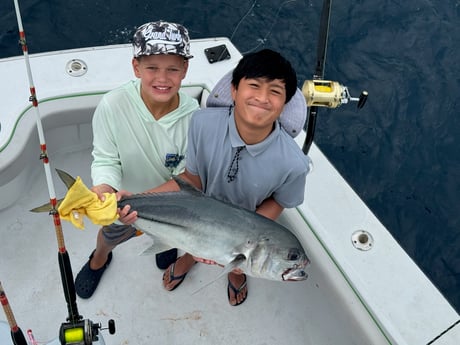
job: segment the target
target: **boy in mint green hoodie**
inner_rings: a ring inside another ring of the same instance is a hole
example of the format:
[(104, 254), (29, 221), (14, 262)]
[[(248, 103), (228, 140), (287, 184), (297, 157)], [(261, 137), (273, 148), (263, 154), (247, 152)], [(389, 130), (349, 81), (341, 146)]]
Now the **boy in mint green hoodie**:
[[(185, 78), (191, 56), (188, 30), (180, 24), (158, 21), (144, 24), (138, 28), (133, 37), (133, 54), (132, 65), (134, 73), (137, 78), (104, 95), (94, 114), (93, 121), (93, 159), (91, 170), (93, 185), (92, 190), (102, 198), (102, 194), (106, 192), (112, 193), (122, 189), (139, 192), (161, 184), (184, 170), (188, 126), (192, 113), (199, 108), (197, 101), (180, 90), (182, 80)], [(113, 224), (107, 227), (101, 228), (98, 234), (96, 248), (91, 254), (89, 259), (78, 274), (75, 281), (76, 292), (82, 298), (90, 298), (94, 292), (105, 270), (111, 262), (113, 249), (119, 244), (135, 236), (137, 231), (131, 226)], [(160, 268), (166, 268), (169, 264), (167, 257), (173, 255), (170, 260), (175, 261), (177, 250), (157, 256), (157, 263)]]

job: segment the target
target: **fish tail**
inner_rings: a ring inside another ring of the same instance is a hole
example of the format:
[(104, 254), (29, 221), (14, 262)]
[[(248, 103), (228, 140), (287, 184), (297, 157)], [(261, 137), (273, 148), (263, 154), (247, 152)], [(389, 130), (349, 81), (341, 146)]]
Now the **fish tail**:
[[(58, 169), (55, 170), (57, 171), (58, 175), (67, 188), (68, 189), (74, 184), (76, 180), (69, 174), (62, 170)], [(39, 213), (42, 212), (50, 212), (54, 209), (50, 202), (49, 202), (34, 208), (29, 211), (32, 212)], [(63, 199), (58, 199), (57, 203), (55, 208), (57, 209), (61, 203)]]

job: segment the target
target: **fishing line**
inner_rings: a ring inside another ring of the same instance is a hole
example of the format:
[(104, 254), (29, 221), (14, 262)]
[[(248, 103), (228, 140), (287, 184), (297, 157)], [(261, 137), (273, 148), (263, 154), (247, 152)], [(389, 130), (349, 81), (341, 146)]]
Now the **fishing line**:
[(257, 0), (255, 0), (249, 9), (246, 13), (240, 20), (234, 30), (230, 38), (230, 41), (232, 41), (234, 36), (240, 25), (249, 14), (252, 10), (257, 2)]
[[(289, 3), (298, 1), (296, 0), (287, 0), (280, 4), (275, 15), (270, 27), (266, 35), (262, 38), (257, 38), (259, 39), (255, 40), (259, 42), (256, 46), (249, 50), (241, 53), (244, 55), (252, 52), (256, 50), (267, 41), (268, 36), (270, 35), (276, 23), (279, 16), (280, 10), (281, 12), (282, 7)], [(232, 41), (235, 34), (241, 24), (245, 19), (251, 12), (255, 6), (257, 2), (257, 0), (255, 0), (244, 16), (242, 17), (236, 26), (230, 38), (231, 42)]]

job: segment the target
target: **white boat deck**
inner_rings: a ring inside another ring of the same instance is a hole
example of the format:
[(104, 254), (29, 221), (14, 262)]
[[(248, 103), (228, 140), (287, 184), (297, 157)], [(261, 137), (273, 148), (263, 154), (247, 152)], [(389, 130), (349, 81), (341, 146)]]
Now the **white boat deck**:
[[(306, 203), (297, 209), (284, 211), (281, 219), (298, 237), (312, 261), (308, 281), (283, 283), (249, 278), (249, 297), (244, 304), (232, 308), (227, 302), (226, 279), (221, 279), (195, 294), (196, 290), (217, 276), (221, 268), (199, 264), (187, 276), (183, 284), (173, 292), (164, 291), (161, 283), (162, 271), (156, 268), (154, 257), (137, 255), (151, 243), (147, 235), (136, 238), (116, 248), (113, 260), (93, 297), (88, 300), (77, 299), (78, 308), (83, 317), (106, 325), (108, 319), (114, 319), (118, 328), (114, 335), (103, 332), (106, 344), (288, 344), (427, 344), (453, 325), (450, 330), (432, 344), (460, 344), (459, 316), (338, 174), (314, 144), (311, 151), (313, 171), (307, 178)], [(33, 109), (28, 109), (28, 82), (19, 78), (15, 85), (0, 85), (5, 101), (0, 107), (0, 260), (0, 278), (18, 323), (23, 330), (32, 329), (38, 341), (48, 343), (57, 337), (60, 324), (66, 321), (67, 311), (58, 268), (56, 239), (52, 218), (45, 214), (35, 214), (27, 211), (49, 200), (42, 162), (38, 158), (39, 151)], [(51, 166), (79, 176), (90, 186), (91, 114), (102, 93), (132, 78), (129, 62), (131, 51), (125, 45), (107, 49), (65, 52), (57, 56), (45, 54), (31, 60), (44, 126)], [(210, 87), (239, 60), (239, 54), (228, 40), (216, 41), (197, 40), (192, 42), (193, 61), (184, 87), (193, 94)], [(63, 221), (65, 239), (75, 276), (94, 248), (97, 228), (86, 220), (86, 230), (80, 231)], [(204, 59), (203, 48), (223, 43), (228, 46), (233, 59), (210, 65)], [(366, 252), (355, 249), (351, 244), (351, 234), (357, 230), (368, 230), (375, 239), (374, 249)], [(79, 78), (68, 77), (63, 66), (71, 57), (82, 58), (89, 64), (87, 76)], [(16, 63), (18, 59), (0, 60), (0, 72), (8, 78), (25, 72), (25, 65)], [(53, 171), (56, 193), (59, 198), (65, 194), (65, 188)], [(7, 337), (0, 322), (0, 344), (4, 345)], [(0, 321), (7, 319), (0, 311)]]
[[(141, 236), (114, 249), (114, 257), (93, 297), (88, 300), (77, 299), (80, 313), (86, 318), (105, 324), (110, 317), (116, 321), (117, 331), (115, 335), (104, 335), (107, 344), (235, 344), (292, 344), (296, 343), (309, 344), (371, 344), (370, 339), (360, 332), (353, 334), (349, 329), (359, 329), (360, 325), (343, 305), (326, 276), (313, 266), (308, 280), (303, 282), (281, 283), (249, 278), (249, 297), (245, 303), (237, 307), (232, 307), (228, 304), (226, 290), (226, 278), (221, 279), (195, 294), (197, 289), (217, 276), (221, 268), (200, 264), (195, 266), (178, 289), (172, 292), (164, 290), (161, 283), (162, 271), (156, 268), (154, 256), (137, 255), (151, 243), (147, 236)], [(1, 212), (3, 234), (0, 249), (2, 260), (0, 274), (18, 323), (25, 330), (30, 327), (38, 340), (45, 341), (57, 336), (61, 321), (65, 321), (67, 314), (66, 304), (62, 290), (57, 260), (57, 248), (52, 218), (46, 214), (35, 214), (27, 211), (48, 199), (43, 168), (38, 163), (29, 178), (30, 189), (12, 206)], [(81, 231), (64, 222), (64, 234), (75, 276), (95, 246), (97, 227), (85, 221), (86, 230)], [(53, 155), (53, 166), (64, 169), (89, 181), (90, 150)], [(65, 188), (55, 176), (57, 195), (64, 195)]]

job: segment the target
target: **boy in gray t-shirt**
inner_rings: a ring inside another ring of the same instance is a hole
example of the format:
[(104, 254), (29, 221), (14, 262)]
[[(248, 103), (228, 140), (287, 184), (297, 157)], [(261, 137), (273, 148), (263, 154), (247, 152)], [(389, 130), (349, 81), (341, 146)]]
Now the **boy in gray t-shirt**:
[[(274, 220), (280, 215), (283, 209), (297, 206), (303, 202), (305, 181), (309, 168), (308, 160), (296, 143), (280, 125), (278, 119), (285, 105), (294, 95), (297, 89), (297, 81), (296, 74), (289, 62), (278, 53), (267, 49), (246, 55), (239, 63), (233, 72), (231, 86), (231, 93), (234, 105), (227, 108), (209, 108), (196, 111), (192, 117), (189, 129), (185, 171), (180, 176), (210, 196), (241, 206)], [(164, 272), (163, 283), (166, 289), (170, 291), (178, 287), (196, 261), (211, 263), (204, 258), (195, 258), (188, 254), (184, 254)], [(247, 297), (246, 275), (239, 271), (233, 271), (228, 274), (228, 296), (230, 305), (240, 305)], [(173, 179), (152, 190), (156, 192), (179, 190), (178, 186)], [(127, 215), (127, 210), (121, 210), (120, 217), (123, 222), (132, 223), (137, 217), (136, 211)]]

